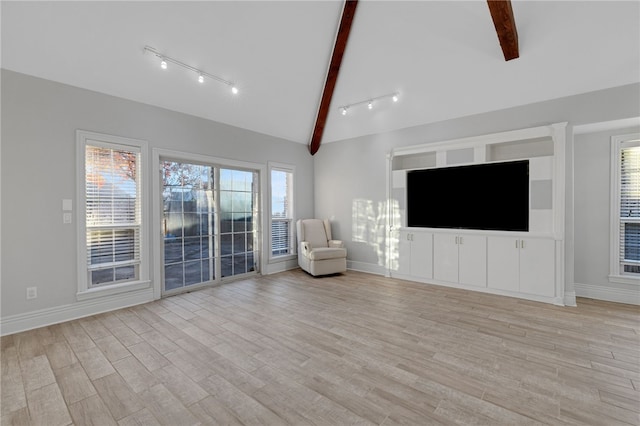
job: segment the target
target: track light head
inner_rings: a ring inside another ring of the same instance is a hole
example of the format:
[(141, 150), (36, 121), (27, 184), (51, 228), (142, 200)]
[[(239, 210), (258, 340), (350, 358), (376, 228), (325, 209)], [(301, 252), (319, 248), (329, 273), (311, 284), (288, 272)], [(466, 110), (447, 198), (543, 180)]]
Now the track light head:
[(373, 109), (373, 105), (372, 101), (369, 101), (367, 106), (369, 110)]
[(347, 114), (347, 111), (348, 107), (344, 106), (346, 107), (342, 107), (341, 109), (341, 113), (343, 116)]
[(168, 66), (167, 63), (167, 61), (163, 58), (162, 57), (160, 64), (161, 68), (166, 70)]
[(234, 85), (232, 85), (231, 90), (234, 95), (237, 94), (238, 94), (238, 88)]
[(398, 98), (399, 99), (397, 94), (394, 94), (392, 98), (393, 102), (398, 102)]
[(198, 77), (198, 82), (200, 83), (204, 83), (204, 77), (201, 73)]

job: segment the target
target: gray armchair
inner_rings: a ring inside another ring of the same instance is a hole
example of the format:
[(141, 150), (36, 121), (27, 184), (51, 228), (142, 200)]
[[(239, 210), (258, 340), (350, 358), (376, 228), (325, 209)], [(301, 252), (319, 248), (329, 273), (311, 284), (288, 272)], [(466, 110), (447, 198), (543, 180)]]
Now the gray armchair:
[(346, 271), (346, 257), (347, 253), (342, 241), (332, 239), (330, 224), (328, 220), (313, 219), (302, 219), (297, 221), (298, 259), (299, 266), (304, 270), (314, 276), (338, 273)]

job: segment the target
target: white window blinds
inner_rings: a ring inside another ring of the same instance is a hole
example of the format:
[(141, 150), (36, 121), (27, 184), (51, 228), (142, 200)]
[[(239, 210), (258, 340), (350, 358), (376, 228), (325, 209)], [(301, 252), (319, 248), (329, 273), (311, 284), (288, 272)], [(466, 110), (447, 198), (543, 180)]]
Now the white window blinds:
[(293, 202), (292, 198), (293, 188), (293, 172), (285, 170), (271, 169), (271, 176), (271, 250), (272, 256), (280, 256), (293, 254), (293, 214), (292, 210)]
[(619, 250), (620, 268), (622, 273), (640, 274), (640, 147), (636, 141), (629, 143), (623, 143), (620, 152), (620, 192), (619, 196), (620, 202), (620, 245)]
[(139, 279), (141, 218), (140, 177), (140, 152), (129, 147), (123, 149), (100, 146), (87, 145), (85, 149), (85, 192), (86, 214), (86, 241), (88, 277), (89, 286), (124, 281)]

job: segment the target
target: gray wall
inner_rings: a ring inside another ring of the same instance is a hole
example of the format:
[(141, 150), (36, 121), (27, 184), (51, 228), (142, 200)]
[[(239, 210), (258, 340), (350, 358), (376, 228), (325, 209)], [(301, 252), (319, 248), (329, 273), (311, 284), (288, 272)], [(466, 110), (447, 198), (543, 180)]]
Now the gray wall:
[[(379, 249), (384, 243), (385, 238), (383, 208), (386, 198), (386, 155), (395, 147), (428, 143), (550, 124), (557, 122), (568, 122), (567, 146), (566, 237), (566, 291), (573, 291), (573, 206), (573, 140), (572, 127), (577, 125), (610, 121), (640, 116), (640, 84), (634, 84), (481, 114), (380, 134), (361, 137), (323, 145), (315, 156), (315, 217), (330, 217), (336, 222), (336, 237), (345, 241), (352, 265), (360, 269), (382, 272), (386, 261), (384, 250)], [(355, 223), (357, 229), (362, 229), (363, 222), (367, 222), (370, 229), (364, 242), (361, 232), (354, 237), (352, 230)], [(599, 262), (599, 251), (587, 254), (580, 262)], [(575, 235), (589, 231), (582, 220), (576, 223)], [(361, 215), (362, 205), (370, 205), (369, 214)], [(603, 243), (608, 247), (608, 238)], [(604, 181), (608, 185), (608, 175)]]
[[(314, 157), (309, 156), (307, 146), (227, 125), (8, 71), (2, 69), (2, 135), (1, 178), (2, 232), (1, 251), (2, 317), (72, 304), (76, 302), (76, 226), (62, 224), (61, 199), (75, 199), (75, 130), (80, 129), (147, 140), (152, 148), (162, 148), (264, 164), (275, 161), (296, 165), (296, 212), (298, 217), (329, 217), (333, 219), (335, 237), (346, 241), (351, 264), (382, 272), (384, 263), (386, 194), (386, 155), (395, 147), (440, 141), (566, 121), (575, 125), (640, 116), (640, 84), (631, 85), (483, 114), (323, 145)], [(602, 261), (608, 262), (608, 221), (602, 245), (590, 241), (587, 247), (580, 238), (591, 231), (594, 219), (576, 213), (576, 282), (600, 283), (603, 275)], [(576, 183), (593, 168), (580, 162), (598, 162), (600, 145), (588, 141), (592, 134), (578, 137), (575, 156)], [(586, 187), (575, 183), (577, 211), (581, 209)], [(38, 285), (38, 299), (26, 301), (26, 287)], [(569, 185), (567, 192), (568, 208), (573, 200), (573, 186)], [(356, 236), (351, 232), (354, 223), (360, 225)], [(602, 181), (603, 177), (596, 173), (587, 177)], [(568, 230), (573, 227), (572, 216), (568, 215)], [(574, 175), (568, 159), (568, 177)], [(569, 154), (573, 140), (570, 133), (568, 140)], [(603, 199), (608, 209), (608, 194)]]
[(637, 289), (634, 285), (615, 283), (609, 283), (608, 276), (610, 272), (610, 230), (611, 164), (611, 136), (622, 135), (640, 132), (640, 127), (620, 129), (601, 132), (576, 135), (574, 144), (575, 158), (575, 277), (576, 285), (585, 284), (616, 289), (620, 288)]
[[(75, 212), (73, 225), (62, 225), (62, 198), (73, 199), (75, 209), (76, 181), (75, 159), (76, 153), (75, 130), (80, 129), (146, 140), (152, 148), (161, 148), (263, 164), (274, 161), (296, 165), (296, 212), (299, 217), (310, 217), (313, 213), (313, 160), (305, 145), (167, 110), (8, 71), (2, 69), (2, 154), (1, 158), (2, 236), (2, 284), (1, 301), (2, 317), (75, 303), (77, 289)], [(26, 287), (38, 285), (38, 299), (26, 300)]]

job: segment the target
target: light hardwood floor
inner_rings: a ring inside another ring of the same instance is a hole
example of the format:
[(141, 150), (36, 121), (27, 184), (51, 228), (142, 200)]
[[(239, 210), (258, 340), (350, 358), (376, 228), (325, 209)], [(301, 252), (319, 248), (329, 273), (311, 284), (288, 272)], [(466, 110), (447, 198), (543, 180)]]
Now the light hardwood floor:
[(548, 424), (640, 424), (639, 307), (579, 298), (577, 308), (564, 308), (534, 302), (396, 280), (350, 271), (342, 275), (315, 279), (298, 270), (270, 276), (249, 279), (2, 338), (2, 425), (94, 425), (291, 424), (295, 425), (396, 424), (476, 424), (499, 425)]

